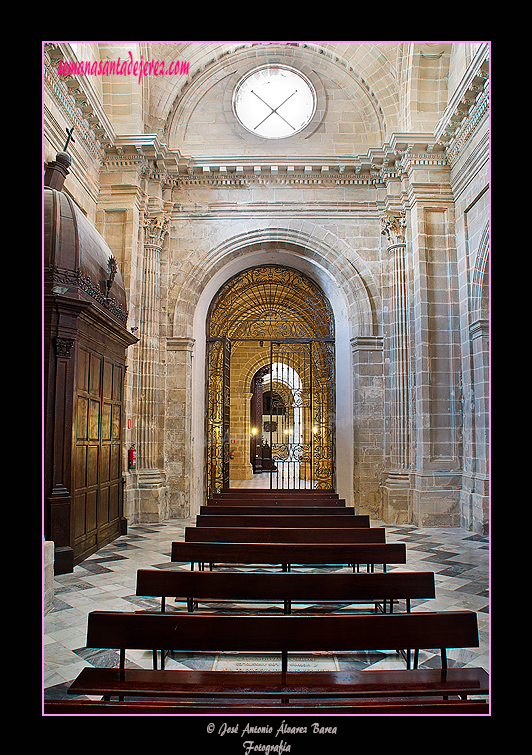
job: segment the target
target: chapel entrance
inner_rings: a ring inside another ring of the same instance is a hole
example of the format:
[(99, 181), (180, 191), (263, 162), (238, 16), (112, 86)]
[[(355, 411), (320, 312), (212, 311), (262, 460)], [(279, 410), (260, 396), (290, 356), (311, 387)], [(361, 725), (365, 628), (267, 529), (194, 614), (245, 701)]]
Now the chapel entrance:
[(287, 489), (310, 488), (335, 488), (334, 441), (335, 412), (334, 347), (334, 320), (330, 304), (318, 286), (299, 271), (275, 265), (265, 265), (243, 271), (231, 279), (218, 291), (211, 304), (207, 318), (206, 477), (208, 496), (225, 488), (243, 486), (256, 475), (266, 476), (266, 487)]

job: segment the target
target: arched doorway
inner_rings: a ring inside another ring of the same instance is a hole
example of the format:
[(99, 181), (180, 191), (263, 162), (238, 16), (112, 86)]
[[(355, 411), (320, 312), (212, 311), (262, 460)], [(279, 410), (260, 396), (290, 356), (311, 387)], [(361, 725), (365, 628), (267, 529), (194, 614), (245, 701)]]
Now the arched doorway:
[[(300, 271), (276, 265), (261, 265), (241, 272), (225, 283), (213, 298), (207, 317), (206, 330), (207, 393), (206, 398), (206, 486), (208, 494), (231, 486), (232, 482), (253, 478), (253, 465), (250, 459), (250, 444), (254, 435), (261, 448), (267, 443), (271, 460), (269, 471), (269, 487), (308, 488), (335, 488), (334, 439), (335, 416), (334, 345), (334, 317), (328, 301), (318, 286)], [(253, 408), (253, 384), (257, 374), (261, 375), (262, 387), (270, 396), (268, 414), (263, 410), (259, 426)], [(279, 397), (282, 397), (283, 415), (279, 414)]]

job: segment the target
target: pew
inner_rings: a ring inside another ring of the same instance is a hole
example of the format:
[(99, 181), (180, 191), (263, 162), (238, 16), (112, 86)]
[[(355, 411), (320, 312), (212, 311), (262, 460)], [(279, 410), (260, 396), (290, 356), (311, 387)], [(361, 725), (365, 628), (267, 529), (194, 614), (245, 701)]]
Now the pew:
[(278, 515), (274, 514), (268, 515), (217, 515), (198, 515), (196, 519), (196, 526), (207, 527), (262, 527), (303, 528), (307, 527), (316, 528), (332, 528), (343, 527), (352, 528), (369, 527), (369, 516), (364, 515), (342, 516), (316, 516)]
[(259, 543), (213, 543), (191, 542), (173, 542), (171, 549), (171, 561), (176, 562), (190, 562), (192, 571), (196, 562), (201, 570), (204, 563), (229, 564), (258, 564), (281, 565), (284, 571), (288, 571), (293, 564), (302, 565), (353, 565), (353, 570), (358, 569), (358, 564), (366, 564), (368, 569), (374, 570), (375, 564), (381, 564), (385, 572), (387, 564), (406, 564), (406, 546), (402, 543), (350, 544), (297, 544)]
[(243, 495), (248, 495), (257, 498), (279, 497), (286, 498), (321, 498), (338, 499), (339, 496), (337, 492), (329, 490), (302, 488), (298, 489), (266, 488), (234, 488), (232, 489), (226, 489), (212, 494), (212, 498), (218, 498), (239, 497)]
[[(388, 613), (341, 616), (291, 615), (270, 616), (181, 614), (177, 613), (137, 613), (114, 611), (92, 611), (88, 616), (86, 648), (120, 649), (120, 668), (85, 667), (69, 687), (68, 694), (80, 696), (160, 697), (213, 698), (226, 699), (237, 698), (280, 699), (284, 701), (311, 697), (368, 698), (420, 697), (484, 695), (488, 693), (488, 676), (483, 668), (447, 668), (447, 649), (479, 647), (477, 615), (472, 611)], [(211, 653), (238, 652), (280, 653), (281, 672), (202, 671), (126, 668), (126, 649), (151, 650), (160, 649), (163, 658), (166, 651)], [(289, 671), (288, 653), (379, 651), (397, 652), (397, 648), (415, 648), (414, 667), (395, 669), (356, 671)], [(440, 648), (441, 668), (417, 669), (418, 650), (424, 648)]]
[(230, 578), (224, 572), (176, 571), (153, 569), (138, 569), (135, 595), (161, 598), (161, 611), (165, 611), (167, 598), (171, 597), (179, 601), (186, 601), (188, 609), (192, 613), (196, 601), (211, 601), (226, 600), (239, 603), (253, 601), (282, 603), (285, 613), (289, 613), (293, 602), (314, 603), (350, 603), (359, 602), (383, 606), (380, 610), (393, 612), (394, 601), (405, 601), (406, 612), (410, 612), (411, 600), (435, 598), (434, 572), (401, 572), (361, 574), (353, 573), (299, 573), (237, 572), (231, 573)]
[(206, 505), (210, 506), (227, 505), (236, 506), (240, 505), (244, 506), (248, 506), (252, 505), (274, 507), (280, 506), (301, 507), (306, 507), (316, 505), (333, 509), (346, 508), (345, 500), (327, 499), (293, 498), (261, 498), (257, 499), (249, 496), (242, 497), (220, 498), (217, 499), (209, 498)]
[(349, 702), (319, 702), (301, 703), (296, 705), (248, 703), (217, 703), (156, 701), (129, 701), (125, 702), (85, 700), (51, 700), (45, 699), (43, 709), (44, 715), (214, 715), (291, 715), (302, 714), (345, 715), (489, 715), (489, 703), (483, 699), (438, 701), (430, 700), (414, 700), (370, 702), (356, 700)]
[(347, 528), (314, 528), (308, 527), (303, 529), (297, 528), (272, 528), (264, 527), (260, 528), (242, 527), (200, 527), (185, 527), (185, 542), (254, 543), (385, 543), (385, 527)]
[(220, 505), (215, 506), (207, 505), (202, 505), (199, 511), (199, 515), (223, 515), (258, 516), (256, 515), (281, 516), (289, 515), (296, 516), (312, 516), (316, 515), (327, 516), (351, 516), (355, 515), (355, 511), (353, 507), (344, 507), (308, 506), (289, 506), (281, 505), (274, 507), (270, 506), (250, 505)]

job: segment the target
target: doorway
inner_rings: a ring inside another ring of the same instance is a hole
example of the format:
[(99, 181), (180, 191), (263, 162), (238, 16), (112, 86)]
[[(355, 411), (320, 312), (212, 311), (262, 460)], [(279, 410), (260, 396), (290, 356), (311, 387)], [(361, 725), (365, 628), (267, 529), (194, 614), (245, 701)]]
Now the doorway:
[(305, 488), (335, 488), (335, 379), (334, 318), (329, 303), (320, 288), (308, 277), (293, 269), (272, 265), (265, 265), (245, 270), (228, 281), (214, 297), (208, 313), (206, 331), (206, 488), (208, 496), (234, 484), (267, 473), (269, 487), (290, 489)]

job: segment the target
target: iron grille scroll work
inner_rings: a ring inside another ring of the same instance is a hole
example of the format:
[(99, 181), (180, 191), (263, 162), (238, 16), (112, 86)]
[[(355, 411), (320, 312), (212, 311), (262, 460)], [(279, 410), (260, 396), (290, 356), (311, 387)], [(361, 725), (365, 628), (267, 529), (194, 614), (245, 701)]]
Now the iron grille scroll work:
[(270, 487), (297, 488), (301, 487), (334, 488), (334, 322), (330, 305), (316, 284), (298, 271), (280, 266), (265, 265), (243, 271), (225, 284), (213, 299), (207, 320), (207, 442), (207, 494), (229, 487), (230, 443), (231, 422), (229, 412), (231, 355), (245, 353), (262, 362), (259, 366), (263, 373), (263, 388), (273, 396), (281, 396), (285, 411), (280, 414), (274, 400), (270, 402), (269, 414), (265, 413), (258, 434), (271, 455)]

